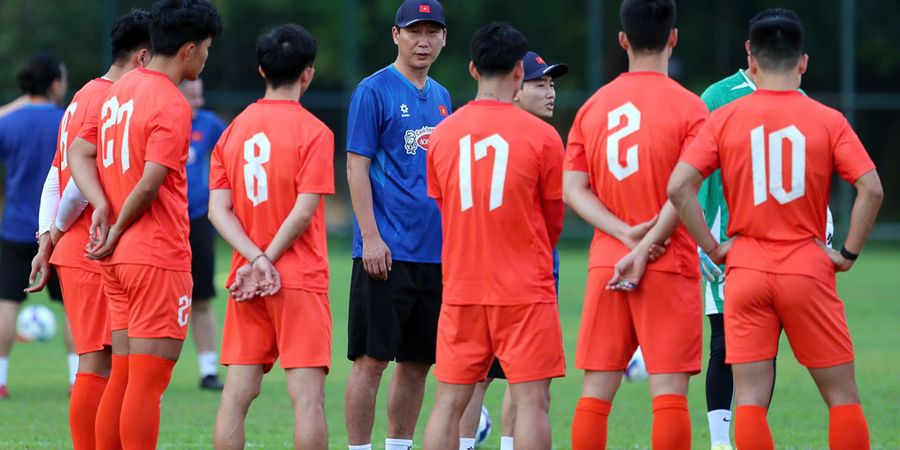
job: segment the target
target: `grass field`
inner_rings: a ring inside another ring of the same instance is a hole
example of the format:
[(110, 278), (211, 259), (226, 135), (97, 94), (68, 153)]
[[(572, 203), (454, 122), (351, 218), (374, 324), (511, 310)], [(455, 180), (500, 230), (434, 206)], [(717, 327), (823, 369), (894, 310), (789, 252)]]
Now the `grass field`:
[[(900, 246), (870, 246), (852, 271), (837, 278), (856, 347), (859, 385), (868, 418), (874, 448), (900, 449), (900, 411), (896, 406), (900, 396), (900, 328), (897, 321), (900, 316)], [(16, 345), (11, 356), (9, 384), (12, 398), (0, 402), (0, 449), (59, 449), (68, 448), (66, 370), (62, 339), (58, 336), (50, 342)], [(777, 446), (781, 449), (827, 448), (827, 411), (806, 371), (796, 363), (784, 339), (778, 366), (778, 376), (774, 403), (769, 416)], [(187, 344), (163, 402), (163, 418), (159, 442), (162, 449), (210, 449), (218, 395), (197, 390), (197, 362), (192, 344)], [(574, 353), (586, 275), (586, 245), (562, 247), (561, 311), (569, 373), (567, 377), (553, 382), (551, 412), (555, 448), (567, 449), (572, 413), (580, 391), (581, 373), (573, 369)], [(346, 449), (343, 418), (343, 392), (350, 365), (346, 358), (346, 320), (350, 262), (348, 244), (339, 241), (331, 247), (331, 296), (334, 325), (333, 369), (327, 380), (326, 408), (333, 449)], [(262, 396), (252, 406), (247, 423), (247, 448), (291, 448), (292, 418), (282, 372), (277, 367), (265, 379)], [(650, 401), (646, 383), (625, 384), (617, 396), (610, 420), (609, 448), (650, 448)], [(690, 401), (694, 448), (709, 448), (702, 373), (691, 382)], [(503, 387), (498, 383), (489, 392), (486, 400), (496, 426), (483, 449), (499, 449), (499, 412)], [(383, 383), (373, 441), (383, 449), (386, 383)], [(430, 379), (416, 437), (418, 449), (433, 397), (435, 382)], [(229, 257), (223, 244), (219, 246), (217, 284), (223, 285)], [(215, 304), (220, 315), (225, 312), (221, 293)], [(53, 306), (61, 318), (60, 307)], [(47, 302), (42, 298), (30, 301)]]

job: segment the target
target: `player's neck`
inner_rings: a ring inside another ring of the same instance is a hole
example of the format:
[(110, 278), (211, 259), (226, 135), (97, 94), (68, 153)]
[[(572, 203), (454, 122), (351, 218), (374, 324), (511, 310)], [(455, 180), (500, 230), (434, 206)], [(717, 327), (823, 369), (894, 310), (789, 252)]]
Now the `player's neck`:
[(54, 103), (50, 98), (45, 96), (27, 95), (26, 100), (27, 104), (49, 104)]
[(122, 65), (112, 64), (107, 73), (102, 77), (108, 80), (115, 82), (122, 78), (125, 74), (134, 69), (135, 68), (128, 65)]
[(402, 62), (398, 56), (393, 65), (396, 70), (420, 90), (424, 88), (427, 82), (428, 76), (428, 72), (430, 67), (422, 69), (418, 69), (410, 67)]
[(793, 72), (783, 73), (767, 73), (760, 71), (756, 71), (753, 75), (753, 80), (756, 85), (757, 89), (780, 91), (794, 91), (800, 88), (801, 80), (799, 75)]
[(175, 85), (178, 86), (184, 79), (184, 66), (173, 57), (169, 57), (158, 55), (154, 55), (146, 67), (146, 69), (162, 73)]
[(512, 103), (517, 91), (515, 80), (510, 77), (499, 77), (485, 78), (483, 77), (478, 80), (478, 86), (475, 100), (492, 100), (507, 103)]
[(302, 86), (298, 83), (294, 83), (294, 84), (282, 86), (278, 88), (272, 88), (268, 86), (266, 88), (264, 99), (269, 100), (290, 101), (299, 102), (302, 94)]
[(669, 55), (665, 52), (646, 54), (648, 53), (635, 54), (629, 54), (629, 72), (657, 72), (668, 76), (669, 62)]

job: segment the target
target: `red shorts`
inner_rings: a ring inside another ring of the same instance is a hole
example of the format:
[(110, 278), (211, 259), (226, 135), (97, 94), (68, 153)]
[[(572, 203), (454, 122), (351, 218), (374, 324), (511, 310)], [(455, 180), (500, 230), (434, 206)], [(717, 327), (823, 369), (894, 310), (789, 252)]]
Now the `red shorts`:
[(172, 271), (148, 265), (128, 264), (102, 265), (102, 284), (104, 293), (108, 296), (111, 322), (111, 329), (115, 331), (127, 329), (129, 338), (170, 338), (180, 340), (185, 340), (190, 319), (191, 305), (192, 280), (190, 272)]
[(851, 362), (855, 359), (842, 301), (838, 297), (835, 288), (817, 279), (803, 275), (777, 274), (742, 268), (732, 268), (728, 271), (725, 292), (724, 320), (727, 364), (749, 363), (771, 359), (777, 355), (781, 330), (784, 329), (797, 360), (807, 368), (826, 368)]
[(438, 326), (435, 375), (440, 382), (456, 384), (472, 384), (484, 380), (495, 356), (500, 362), (509, 383), (520, 383), (565, 376), (565, 364), (560, 321), (556, 302), (503, 306), (479, 305), (442, 305)]
[(576, 353), (576, 367), (587, 371), (624, 371), (638, 345), (640, 344), (648, 372), (652, 374), (673, 373), (699, 373), (701, 367), (703, 306), (701, 301), (699, 280), (675, 273), (647, 270), (637, 290), (631, 292), (613, 291), (604, 289), (613, 274), (613, 268), (599, 267), (589, 269), (584, 306)]
[(266, 372), (271, 369), (276, 359), (280, 358), (282, 369), (330, 367), (332, 342), (332, 326), (328, 295), (297, 289), (282, 289), (273, 296), (255, 298), (248, 301), (236, 302), (230, 296), (227, 303), (223, 334), (221, 359), (222, 365), (263, 365)]
[(73, 267), (55, 266), (56, 273), (60, 283), (63, 296), (65, 312), (71, 328), (76, 353), (80, 355), (101, 350), (106, 346), (111, 346), (111, 334), (109, 310), (109, 304), (103, 293), (100, 274)]

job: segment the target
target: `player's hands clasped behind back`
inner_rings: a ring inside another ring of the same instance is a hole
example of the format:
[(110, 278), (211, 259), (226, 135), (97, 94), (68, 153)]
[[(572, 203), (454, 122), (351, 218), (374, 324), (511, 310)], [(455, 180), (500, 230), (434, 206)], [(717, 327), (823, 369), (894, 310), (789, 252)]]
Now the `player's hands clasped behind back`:
[(362, 261), (364, 269), (373, 279), (380, 281), (386, 281), (392, 266), (392, 258), (390, 250), (380, 236), (376, 236), (363, 240), (363, 244)]
[[(657, 223), (659, 216), (655, 215), (654, 217), (647, 221), (630, 227), (619, 237), (620, 241), (628, 248), (633, 250), (650, 230)], [(670, 240), (667, 240), (661, 244), (652, 244), (649, 249), (649, 262), (655, 261), (664, 255)]]
[(246, 264), (237, 270), (234, 282), (229, 288), (232, 297), (238, 302), (246, 301), (258, 297), (263, 297), (273, 295), (279, 291), (281, 287), (280, 275), (272, 262), (265, 255), (257, 258), (251, 263)]
[(42, 291), (49, 281), (50, 267), (49, 262), (53, 247), (50, 243), (50, 236), (46, 233), (39, 237), (39, 249), (32, 261), (28, 284), (30, 286), (23, 290), (28, 294)]
[[(87, 253), (86, 256), (90, 259), (101, 259), (98, 252), (106, 246), (110, 230), (109, 219), (109, 211), (107, 206), (101, 206), (94, 209), (92, 216), (92, 222), (89, 231), (89, 241), (86, 249)], [(110, 248), (109, 253), (112, 253)]]
[(827, 245), (819, 239), (815, 239), (816, 244), (828, 255), (835, 267), (836, 271), (841, 272), (849, 271), (852, 267), (855, 261), (845, 258), (839, 251), (835, 250)]
[(700, 268), (702, 276), (710, 283), (720, 281), (724, 278), (724, 273), (714, 261), (698, 246), (698, 254), (700, 262)]

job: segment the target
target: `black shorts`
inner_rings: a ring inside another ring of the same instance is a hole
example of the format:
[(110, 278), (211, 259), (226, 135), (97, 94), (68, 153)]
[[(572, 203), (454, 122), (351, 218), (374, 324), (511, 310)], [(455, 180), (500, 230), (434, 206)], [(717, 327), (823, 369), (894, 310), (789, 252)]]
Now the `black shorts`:
[[(39, 248), (38, 243), (18, 243), (0, 239), (0, 277), (0, 299), (9, 300), (20, 303), (24, 301), (26, 297), (24, 290), (28, 285), (28, 280), (31, 270), (31, 263)], [(50, 277), (47, 287), (51, 299), (62, 302), (62, 296), (58, 280), (54, 270), (51, 265)]]
[(205, 215), (190, 221), (190, 228), (189, 239), (192, 253), (191, 270), (193, 281), (192, 301), (207, 300), (215, 298), (214, 273), (214, 263), (215, 257), (214, 250), (216, 233), (213, 226)]
[(354, 259), (351, 278), (349, 309), (348, 357), (351, 361), (363, 355), (384, 361), (411, 362), (433, 364), (435, 359), (438, 318), (440, 314), (442, 287), (441, 264), (414, 263), (394, 261), (387, 281), (376, 281), (367, 274), (360, 259)]
[(500, 364), (499, 359), (495, 358), (489, 370), (487, 377), (495, 379), (505, 379), (507, 378)]

